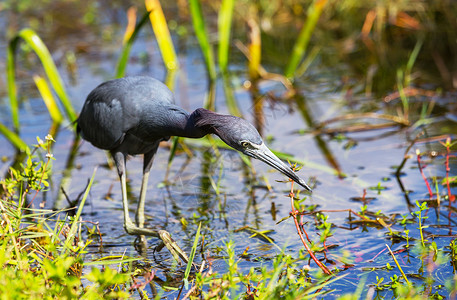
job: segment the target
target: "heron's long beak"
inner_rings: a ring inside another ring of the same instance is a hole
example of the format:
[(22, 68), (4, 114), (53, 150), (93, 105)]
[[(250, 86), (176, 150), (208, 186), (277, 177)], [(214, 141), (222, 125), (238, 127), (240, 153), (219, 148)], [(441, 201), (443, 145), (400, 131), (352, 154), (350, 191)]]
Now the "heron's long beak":
[(274, 154), (271, 151), (263, 142), (257, 149), (251, 149), (245, 150), (245, 154), (262, 161), (270, 166), (274, 168), (294, 181), (299, 184), (307, 190), (312, 192), (311, 188), (307, 185), (305, 181), (298, 176), (290, 167), (285, 164)]

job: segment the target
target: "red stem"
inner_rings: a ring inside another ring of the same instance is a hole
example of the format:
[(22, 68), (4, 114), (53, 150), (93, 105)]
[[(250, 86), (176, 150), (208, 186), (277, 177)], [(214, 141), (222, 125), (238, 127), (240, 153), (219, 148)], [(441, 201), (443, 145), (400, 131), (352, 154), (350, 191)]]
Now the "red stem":
[(327, 254), (326, 256), (327, 247), (325, 243), (326, 240), (324, 238), (323, 245), (324, 248), (323, 253), (326, 260), (327, 260)]
[(416, 152), (417, 156), (417, 161), (420, 172), (426, 184), (429, 194), (430, 199), (434, 198), (433, 197), (433, 193), (431, 189), (427, 179), (423, 171), (423, 169), (421, 165), (421, 156), (419, 152), (419, 151)]
[(455, 198), (451, 193), (449, 175), (450, 169), (449, 165), (450, 149), (450, 139), (449, 137), (446, 141), (446, 149), (447, 149), (445, 165), (446, 169), (446, 181), (448, 193), (449, 201), (449, 207), (454, 198)]
[[(294, 203), (293, 182), (292, 180), (291, 183), (291, 191), (289, 195), (290, 197), (292, 210), (291, 214), (294, 220), (295, 225), (297, 230), (297, 232), (305, 248), (309, 254), (310, 256), (314, 261), (322, 270), (325, 274), (330, 275), (332, 274), (328, 268), (321, 262), (318, 260), (312, 251), (306, 243), (302, 233), (300, 229), (299, 223), (296, 216), (297, 216), (298, 212), (299, 211), (295, 210)], [(306, 232), (303, 228), (303, 230), (307, 236)]]

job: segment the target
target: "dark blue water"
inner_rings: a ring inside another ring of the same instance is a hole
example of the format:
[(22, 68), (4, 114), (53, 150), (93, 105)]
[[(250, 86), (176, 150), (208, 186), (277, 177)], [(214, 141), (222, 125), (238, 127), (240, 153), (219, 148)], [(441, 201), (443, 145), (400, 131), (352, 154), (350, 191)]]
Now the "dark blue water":
[[(146, 202), (146, 227), (168, 230), (181, 247), (189, 252), (199, 223), (205, 236), (205, 257), (217, 256), (217, 250), (230, 240), (235, 242), (235, 251), (239, 256), (249, 246), (250, 259), (241, 258), (239, 265), (242, 271), (265, 265), (283, 249), (294, 257), (303, 248), (291, 219), (276, 225), (280, 219), (287, 216), (291, 210), (288, 194), (290, 183), (278, 182), (286, 178), (259, 162), (253, 161), (253, 171), (245, 166), (237, 152), (220, 149), (220, 156), (215, 155), (213, 150), (203, 147), (192, 147), (193, 158), (179, 152), (167, 171), (170, 143), (164, 143), (157, 153), (151, 174)], [(350, 199), (362, 196), (364, 189), (372, 200), (366, 205), (369, 212), (382, 212), (388, 224), (395, 223), (391, 230), (403, 232), (404, 228), (398, 221), (405, 214), (412, 220), (411, 211), (418, 211), (414, 201), (428, 198), (425, 185), (417, 168), (415, 156), (407, 161), (400, 178), (405, 190), (411, 191), (406, 198), (394, 173), (404, 156), (405, 151), (420, 129), (427, 128), (429, 136), (442, 135), (445, 128), (450, 128), (447, 133), (455, 134), (455, 124), (437, 114), (431, 125), (401, 129), (397, 127), (349, 134), (342, 140), (323, 134), (319, 142), (293, 101), (272, 102), (266, 100), (264, 109), (265, 123), (263, 134), (272, 149), (290, 154), (306, 164), (298, 173), (304, 179), (315, 178), (316, 182), (312, 196), (307, 196), (304, 205), (318, 205), (318, 210), (361, 210), (362, 203)], [(82, 141), (70, 177), (63, 181), (63, 175), (74, 137), (71, 124), (65, 123), (60, 129), (52, 152), (56, 159), (52, 164), (52, 183), (46, 204), (56, 210), (67, 206), (61, 191), (61, 185), (72, 200), (83, 191), (95, 167), (99, 166), (83, 216), (84, 220), (100, 223), (104, 246), (101, 253), (97, 243), (90, 247), (88, 261), (107, 255), (143, 256), (162, 280), (172, 261), (166, 249), (154, 254), (157, 239), (149, 239), (147, 252), (139, 253), (134, 246), (134, 238), (124, 233), (120, 185), (116, 170), (107, 168), (107, 154)], [(326, 212), (329, 221), (335, 225), (326, 243), (339, 246), (328, 251), (327, 255), (335, 264), (327, 267), (342, 269), (345, 263), (354, 265), (342, 273), (345, 277), (330, 286), (333, 297), (355, 291), (362, 278), (368, 284), (375, 282), (376, 275), (387, 279), (394, 274), (400, 275), (397, 269), (390, 271), (375, 269), (394, 263), (385, 247), (387, 243), (394, 251), (403, 250), (406, 242), (392, 243), (385, 228), (366, 226), (348, 223), (348, 212)], [(100, 83), (113, 77), (125, 23), (122, 17), (115, 26), (109, 18), (97, 27), (102, 31), (110, 30), (110, 40), (99, 42), (100, 31), (86, 31), (83, 36), (60, 36), (58, 41), (48, 39), (44, 30), (42, 37), (44, 42), (52, 44), (63, 80), (76, 110), (80, 110), (88, 93)], [(317, 123), (381, 100), (360, 94), (354, 95), (349, 104), (337, 81), (345, 74), (344, 67), (337, 68), (316, 64), (311, 67), (308, 77), (297, 83), (299, 94), (305, 98), (309, 113)], [(181, 66), (175, 78), (176, 103), (190, 111), (202, 106), (208, 92), (206, 70), (196, 41), (192, 38), (179, 39), (175, 36), (180, 45), (178, 53)], [(19, 56), (19, 91), (23, 102), (21, 106), (21, 137), (29, 144), (35, 143), (37, 135), (43, 139), (52, 125), (47, 111), (31, 80), (31, 74), (43, 72), (37, 63), (27, 69), (24, 57)], [(166, 73), (151, 29), (146, 27), (133, 47), (127, 71), (129, 75), (149, 75), (164, 81)], [(454, 237), (455, 223), (440, 229), (435, 225), (448, 225), (447, 208), (428, 210), (427, 233), (433, 233), (439, 248), (446, 247)], [(250, 91), (244, 88), (245, 74), (236, 70), (231, 78), (235, 97), (246, 119), (255, 122)], [(142, 177), (142, 157), (132, 157), (127, 164), (130, 192), (130, 211), (133, 218)], [(62, 60), (63, 49), (74, 49), (87, 41), (86, 51), (76, 54), (77, 70), (73, 81)], [(406, 274), (418, 274), (421, 262), (413, 252), (402, 251), (396, 256)], [(1, 122), (11, 126), (5, 89), (5, 72), (3, 63), (0, 68)], [(425, 159), (427, 166), (425, 173), (429, 177), (445, 175), (444, 156)], [(5, 173), (14, 156), (14, 148), (0, 136), (1, 153), (6, 159), (0, 166), (0, 173)], [(452, 266), (438, 264), (432, 273), (441, 285), (452, 278)], [(249, 238), (253, 233), (235, 230), (248, 225), (260, 231), (271, 230), (272, 244), (258, 238)], [(219, 112), (228, 114), (222, 81), (216, 83), (216, 107)], [(416, 149), (429, 154), (433, 148), (441, 153), (445, 150), (436, 142), (423, 142), (416, 143), (408, 154), (414, 154)], [(272, 92), (281, 96), (285, 89), (277, 82), (265, 81), (260, 83), (260, 93)], [(346, 177), (340, 179), (323, 154), (322, 141)], [(305, 216), (305, 228), (313, 241), (319, 241), (313, 217)], [(224, 272), (227, 266), (223, 259), (214, 259), (214, 271)], [(421, 238), (416, 223), (406, 226), (412, 238)], [(211, 185), (209, 177), (221, 187), (218, 193)], [(386, 188), (379, 192), (370, 188), (379, 184)], [(271, 191), (256, 186), (265, 186), (265, 178), (271, 186)], [(234, 70), (244, 69), (244, 64), (230, 66)], [(452, 159), (451, 175), (455, 175), (456, 165)], [(174, 298), (177, 292), (166, 292), (164, 296)], [(348, 142), (356, 142), (354, 147), (347, 148)], [(316, 270), (317, 266), (311, 262), (311, 269)], [(381, 106), (376, 112), (384, 113)], [(273, 204), (277, 212), (272, 213)]]

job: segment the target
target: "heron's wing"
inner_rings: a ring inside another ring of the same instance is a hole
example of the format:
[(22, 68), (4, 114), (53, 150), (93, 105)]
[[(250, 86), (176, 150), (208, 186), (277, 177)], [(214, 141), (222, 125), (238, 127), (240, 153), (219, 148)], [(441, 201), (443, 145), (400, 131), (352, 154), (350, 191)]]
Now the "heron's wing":
[[(145, 131), (156, 128), (154, 122), (145, 127), (145, 120), (143, 119), (145, 115), (156, 115), (163, 116), (162, 110), (157, 108), (169, 106), (173, 101), (173, 95), (169, 89), (161, 82), (150, 77), (134, 76), (108, 81), (100, 85), (91, 92), (87, 98), (78, 120), (78, 127), (83, 137), (97, 147), (106, 150), (111, 150), (119, 146), (123, 141), (128, 132), (137, 135), (140, 140), (148, 136)], [(160, 134), (161, 128), (152, 133), (153, 136)], [(161, 125), (165, 122), (159, 122)]]

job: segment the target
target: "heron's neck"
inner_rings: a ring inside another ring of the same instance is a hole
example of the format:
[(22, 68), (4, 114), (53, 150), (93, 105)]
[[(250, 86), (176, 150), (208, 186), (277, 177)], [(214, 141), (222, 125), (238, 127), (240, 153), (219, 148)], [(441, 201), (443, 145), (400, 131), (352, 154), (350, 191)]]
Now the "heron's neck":
[(186, 123), (182, 133), (180, 136), (192, 138), (199, 138), (203, 137), (208, 134), (217, 134), (215, 127), (218, 119), (218, 114), (208, 110), (200, 108), (191, 113), (186, 121)]
[(174, 129), (170, 134), (172, 135), (190, 138), (201, 138), (208, 134), (212, 133), (209, 126), (203, 126), (200, 124), (202, 119), (206, 113), (203, 109), (198, 109), (189, 115), (189, 114), (185, 113), (185, 115), (180, 116), (185, 118), (180, 118), (176, 121)]

